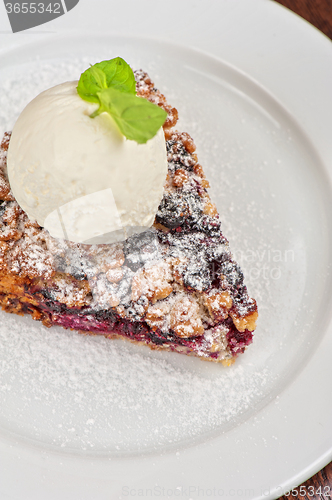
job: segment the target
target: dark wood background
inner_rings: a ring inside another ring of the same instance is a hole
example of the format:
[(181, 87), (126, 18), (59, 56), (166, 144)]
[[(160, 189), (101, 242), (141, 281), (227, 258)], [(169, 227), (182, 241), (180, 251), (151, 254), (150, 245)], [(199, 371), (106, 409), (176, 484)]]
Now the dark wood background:
[[(321, 31), (332, 40), (332, 0), (275, 0), (302, 17)], [(301, 500), (327, 500), (332, 498), (332, 461), (313, 477), (292, 490), (290, 495), (281, 497), (282, 500), (298, 499)], [(332, 65), (332, 57), (331, 62)]]
[(331, 39), (332, 39), (332, 0), (275, 0), (280, 4), (291, 10), (309, 22), (321, 31)]

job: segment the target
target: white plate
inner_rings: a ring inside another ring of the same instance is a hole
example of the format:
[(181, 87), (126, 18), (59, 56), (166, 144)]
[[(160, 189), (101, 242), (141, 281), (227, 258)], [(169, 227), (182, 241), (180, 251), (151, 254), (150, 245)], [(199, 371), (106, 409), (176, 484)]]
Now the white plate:
[(168, 1), (166, 12), (153, 1), (118, 3), (100, 0), (91, 11), (91, 3), (81, 0), (77, 7), (59, 19), (32, 32), (10, 35), (3, 16), (0, 27), (0, 128), (10, 128), (23, 105), (43, 89), (66, 79), (75, 79), (88, 64), (121, 54), (134, 68), (144, 67), (180, 114), (179, 128), (194, 135), (199, 156), (211, 182), (211, 193), (221, 213), (224, 231), (246, 274), (249, 289), (259, 302), (260, 319), (254, 343), (236, 364), (228, 369), (170, 353), (156, 353), (124, 343), (82, 336), (56, 328), (49, 331), (29, 319), (0, 314), (0, 491), (2, 499), (69, 499), (96, 500), (145, 497), (198, 499), (202, 497), (231, 498), (275, 498), (312, 475), (332, 459), (331, 350), (332, 346), (330, 261), (331, 257), (331, 159), (332, 73), (329, 63), (332, 53), (331, 42), (299, 18), (272, 2), (259, 0), (225, 0), (212, 3)]

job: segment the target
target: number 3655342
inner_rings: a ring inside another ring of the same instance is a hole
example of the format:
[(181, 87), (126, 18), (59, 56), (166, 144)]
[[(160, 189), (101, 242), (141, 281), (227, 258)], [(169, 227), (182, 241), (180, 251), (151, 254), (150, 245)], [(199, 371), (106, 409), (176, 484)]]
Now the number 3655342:
[(61, 3), (48, 3), (47, 5), (43, 3), (29, 3), (31, 2), (15, 3), (7, 2), (5, 5), (8, 14), (15, 13), (31, 13), (29, 14), (42, 13), (47, 12), (52, 14), (61, 14), (60, 7), (61, 9)]

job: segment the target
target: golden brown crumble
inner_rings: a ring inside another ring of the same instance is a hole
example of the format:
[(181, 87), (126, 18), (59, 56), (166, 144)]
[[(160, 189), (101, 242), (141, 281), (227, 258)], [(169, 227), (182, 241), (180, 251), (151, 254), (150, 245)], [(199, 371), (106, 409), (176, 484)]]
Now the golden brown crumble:
[(185, 338), (202, 335), (204, 333), (204, 329), (200, 315), (199, 306), (194, 300), (187, 297), (183, 297), (178, 299), (173, 306), (171, 310), (170, 317), (170, 326), (176, 333), (180, 338)]
[[(1, 161), (2, 159), (0, 155), (0, 200), (9, 201), (14, 201), (14, 197), (12, 195), (8, 180), (6, 169), (4, 167), (4, 163)], [(7, 154), (9, 143), (10, 138), (11, 134), (7, 132), (4, 135), (4, 136), (0, 145), (0, 150), (2, 157), (5, 157)]]
[(156, 330), (158, 328), (162, 328), (164, 324), (165, 319), (169, 313), (171, 307), (170, 302), (162, 301), (153, 305), (149, 304), (145, 317), (146, 321), (152, 329)]
[(228, 291), (219, 292), (211, 293), (209, 295), (205, 295), (204, 302), (209, 312), (210, 316), (214, 319), (218, 321), (228, 318), (228, 313), (232, 306), (233, 302)]
[(115, 268), (111, 268), (106, 272), (106, 276), (109, 282), (113, 283), (117, 283), (121, 281), (124, 275), (124, 273), (121, 267), (113, 267)]
[(216, 217), (218, 214), (217, 208), (216, 208), (215, 204), (208, 200), (204, 205), (203, 209), (204, 213), (212, 217)]
[(175, 173), (173, 177), (173, 186), (181, 188), (187, 181), (188, 183), (188, 176), (184, 169), (179, 168)]
[(143, 295), (147, 297), (153, 304), (159, 300), (161, 300), (167, 297), (171, 294), (173, 289), (170, 283), (172, 279), (170, 268), (166, 263), (162, 262), (149, 267), (139, 270), (135, 275), (132, 282), (132, 290), (131, 297), (134, 302), (138, 300)]
[(250, 313), (243, 317), (238, 316), (236, 312), (230, 312), (230, 315), (236, 327), (240, 332), (244, 332), (245, 330), (254, 331), (256, 327), (256, 323), (258, 316), (258, 312), (256, 311), (252, 311), (254, 312)]
[(164, 130), (174, 127), (178, 120), (178, 113), (177, 109), (168, 105), (167, 101), (165, 97), (159, 90), (155, 88), (153, 83), (147, 73), (140, 70), (135, 72), (135, 76), (137, 84), (137, 94), (145, 98), (161, 107), (166, 111), (168, 115), (166, 120), (163, 126)]

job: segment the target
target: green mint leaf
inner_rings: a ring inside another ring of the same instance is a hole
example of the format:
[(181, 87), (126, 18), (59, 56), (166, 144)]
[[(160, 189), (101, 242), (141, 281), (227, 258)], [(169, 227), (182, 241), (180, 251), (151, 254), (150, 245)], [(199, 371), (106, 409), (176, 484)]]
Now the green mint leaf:
[(77, 91), (81, 98), (87, 101), (99, 103), (97, 92), (107, 88), (107, 82), (105, 73), (100, 69), (94, 66), (85, 71), (81, 76), (78, 84)]
[(112, 117), (123, 134), (127, 139), (134, 140), (140, 144), (145, 143), (154, 136), (165, 121), (167, 117), (167, 113), (163, 109), (144, 98), (138, 97), (130, 93), (121, 92), (113, 87), (101, 91), (97, 93), (101, 105), (100, 109), (109, 113)]
[(127, 92), (134, 95), (136, 94), (136, 84), (133, 72), (129, 65), (121, 58), (119, 57), (107, 61), (103, 61), (92, 66), (83, 73), (82, 74), (78, 83), (77, 91), (81, 98), (87, 101), (92, 102), (99, 103), (97, 93), (104, 89), (111, 87), (123, 92)]
[(93, 102), (99, 104), (99, 108), (89, 116), (94, 118), (103, 112), (108, 112), (113, 118), (122, 134), (128, 139), (133, 140), (139, 143), (145, 143), (154, 136), (166, 120), (167, 114), (163, 109), (147, 100), (136, 96), (136, 84), (133, 72), (129, 65), (122, 58), (118, 57), (107, 61), (103, 61), (92, 66), (82, 74), (78, 83), (77, 91), (81, 98), (89, 102)]
[(104, 72), (106, 76), (107, 87), (111, 87), (115, 88), (120, 91), (132, 93), (132, 94), (136, 95), (136, 83), (135, 79), (134, 74), (130, 66), (122, 58), (118, 57), (111, 60), (98, 63), (94, 66), (96, 67)]

